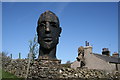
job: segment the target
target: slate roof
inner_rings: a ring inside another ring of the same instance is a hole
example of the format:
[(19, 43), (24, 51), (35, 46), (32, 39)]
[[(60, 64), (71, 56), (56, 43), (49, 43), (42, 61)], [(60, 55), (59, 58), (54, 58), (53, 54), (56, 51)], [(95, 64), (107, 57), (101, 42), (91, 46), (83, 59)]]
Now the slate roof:
[(116, 58), (111, 56), (104, 55), (93, 53), (95, 56), (107, 62), (112, 63), (116, 63), (120, 64), (120, 58)]

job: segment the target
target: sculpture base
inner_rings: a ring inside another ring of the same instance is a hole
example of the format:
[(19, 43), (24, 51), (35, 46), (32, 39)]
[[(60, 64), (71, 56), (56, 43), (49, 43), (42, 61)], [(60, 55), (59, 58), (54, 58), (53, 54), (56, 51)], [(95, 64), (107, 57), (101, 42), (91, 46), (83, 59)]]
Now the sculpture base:
[(56, 59), (52, 59), (43, 57), (39, 57), (39, 59), (37, 59), (38, 62), (43, 65), (49, 65), (47, 66), (54, 65), (60, 65), (61, 64), (61, 60)]

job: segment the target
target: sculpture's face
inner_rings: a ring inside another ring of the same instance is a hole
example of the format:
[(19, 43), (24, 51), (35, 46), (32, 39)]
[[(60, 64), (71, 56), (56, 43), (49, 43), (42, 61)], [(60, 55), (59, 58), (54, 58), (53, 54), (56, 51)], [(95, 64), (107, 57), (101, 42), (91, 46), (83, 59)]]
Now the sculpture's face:
[(57, 18), (53, 13), (50, 12), (46, 13), (48, 12), (44, 13), (43, 13), (40, 17), (38, 21), (37, 34), (38, 32), (38, 42), (40, 45), (42, 47), (46, 49), (51, 49), (55, 47), (57, 46), (55, 45), (57, 45), (59, 40), (59, 36), (61, 32), (61, 28), (59, 26), (59, 22)]

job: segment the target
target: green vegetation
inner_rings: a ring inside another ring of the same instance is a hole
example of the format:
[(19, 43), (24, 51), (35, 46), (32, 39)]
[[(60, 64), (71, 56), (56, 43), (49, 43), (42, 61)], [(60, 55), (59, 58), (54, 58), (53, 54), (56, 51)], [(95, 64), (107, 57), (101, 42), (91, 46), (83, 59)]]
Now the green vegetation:
[(1, 72), (2, 70), (2, 80), (26, 80), (23, 78), (19, 78), (13, 74), (9, 73), (10, 72), (5, 72), (5, 71), (0, 69)]
[(10, 73), (6, 72), (3, 70), (2, 71), (2, 78), (18, 78), (16, 76)]

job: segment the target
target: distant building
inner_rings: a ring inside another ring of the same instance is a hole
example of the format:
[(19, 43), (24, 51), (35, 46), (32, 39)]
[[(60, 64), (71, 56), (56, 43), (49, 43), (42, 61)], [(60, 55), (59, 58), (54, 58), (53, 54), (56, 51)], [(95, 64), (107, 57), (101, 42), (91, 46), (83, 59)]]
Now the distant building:
[[(114, 53), (113, 56), (110, 56), (110, 50), (109, 52), (108, 48), (103, 48), (102, 54), (97, 54), (92, 52), (92, 46), (88, 46), (90, 45), (84, 47), (84, 56), (82, 56), (83, 60), (82, 58), (81, 60), (81, 55), (78, 55), (77, 60), (71, 64), (71, 68), (77, 69), (75, 68), (80, 67), (85, 67), (89, 69), (95, 69), (104, 70), (110, 72), (116, 71), (120, 71), (120, 61), (119, 54), (118, 53)], [(83, 64), (85, 65), (82, 65)]]

